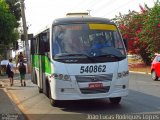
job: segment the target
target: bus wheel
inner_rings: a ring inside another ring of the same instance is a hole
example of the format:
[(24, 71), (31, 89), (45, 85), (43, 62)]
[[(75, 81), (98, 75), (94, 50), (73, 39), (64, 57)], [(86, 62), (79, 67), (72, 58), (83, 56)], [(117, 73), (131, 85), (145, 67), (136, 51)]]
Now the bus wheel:
[(110, 102), (113, 104), (119, 104), (121, 100), (121, 97), (115, 97), (113, 98), (109, 98)]
[(49, 96), (50, 104), (53, 106), (57, 106), (58, 101), (53, 99), (52, 99), (50, 87), (49, 88)]
[(43, 93), (43, 89), (39, 87), (38, 88), (39, 93)]

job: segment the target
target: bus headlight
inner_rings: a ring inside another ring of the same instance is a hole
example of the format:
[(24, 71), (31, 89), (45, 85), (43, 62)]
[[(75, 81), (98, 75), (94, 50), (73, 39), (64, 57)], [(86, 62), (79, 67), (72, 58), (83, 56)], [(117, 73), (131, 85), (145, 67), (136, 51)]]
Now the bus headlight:
[(70, 80), (70, 76), (68, 75), (64, 75), (64, 80)]
[(60, 80), (63, 79), (64, 74), (63, 76), (63, 74), (59, 74), (58, 77)]
[(118, 73), (117, 74), (117, 79), (119, 79), (125, 77), (129, 75), (129, 71), (123, 71)]
[(52, 77), (56, 79), (69, 81), (71, 80), (69, 75), (61, 74), (54, 73), (49, 77)]

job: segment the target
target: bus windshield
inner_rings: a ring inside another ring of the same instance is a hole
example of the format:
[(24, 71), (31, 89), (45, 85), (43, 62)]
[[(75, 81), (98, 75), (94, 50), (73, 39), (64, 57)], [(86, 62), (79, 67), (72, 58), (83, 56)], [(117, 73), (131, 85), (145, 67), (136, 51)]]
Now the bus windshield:
[(74, 59), (74, 62), (80, 62), (78, 63), (85, 62), (93, 62), (98, 60), (98, 62), (105, 62), (110, 61), (110, 62), (114, 61), (118, 61), (126, 58), (126, 55), (123, 43), (120, 35), (117, 29), (114, 25), (108, 24), (97, 24), (93, 23), (95, 24), (73, 24), (61, 25), (53, 26), (52, 43), (52, 51), (53, 59), (56, 60), (63, 62), (67, 60), (71, 62), (71, 59)]

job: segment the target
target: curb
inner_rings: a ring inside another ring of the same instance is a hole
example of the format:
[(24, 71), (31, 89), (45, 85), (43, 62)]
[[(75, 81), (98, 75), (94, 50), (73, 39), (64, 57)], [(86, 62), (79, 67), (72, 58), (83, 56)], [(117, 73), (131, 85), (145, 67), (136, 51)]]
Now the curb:
[(20, 103), (16, 96), (10, 93), (12, 92), (8, 91), (5, 87), (4, 91), (8, 96), (12, 102), (13, 106), (14, 106), (16, 111), (20, 116), (20, 120), (29, 120), (28, 116), (25, 114), (23, 106), (21, 104), (17, 104)]
[(151, 75), (151, 73), (146, 72), (142, 72), (132, 71), (128, 71), (131, 73), (135, 73), (142, 74)]

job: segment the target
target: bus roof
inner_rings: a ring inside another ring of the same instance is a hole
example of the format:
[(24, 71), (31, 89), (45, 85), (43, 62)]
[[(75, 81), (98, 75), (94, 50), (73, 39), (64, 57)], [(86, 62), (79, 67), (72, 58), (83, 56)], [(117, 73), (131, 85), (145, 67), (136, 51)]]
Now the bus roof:
[(74, 23), (89, 23), (87, 22), (95, 23), (99, 23), (112, 24), (116, 24), (114, 22), (110, 20), (105, 18), (93, 17), (64, 17), (66, 18), (62, 18), (56, 19), (54, 20), (53, 25), (66, 24), (67, 24), (71, 23), (69, 24)]
[(66, 16), (69, 17), (82, 16), (80, 17), (85, 16), (90, 16), (89, 13), (85, 12), (80, 12), (76, 13), (67, 13)]
[(96, 17), (86, 16), (80, 16), (82, 17), (78, 16), (73, 16), (75, 17), (69, 17), (59, 18), (55, 19), (52, 23), (46, 26), (39, 31), (33, 36), (35, 36), (44, 31), (48, 29), (49, 27), (50, 29), (51, 24), (56, 25), (64, 24), (68, 24), (83, 23), (90, 23), (88, 22), (93, 23), (100, 23), (107, 24), (111, 24), (115, 25), (115, 24), (112, 20), (105, 18)]

